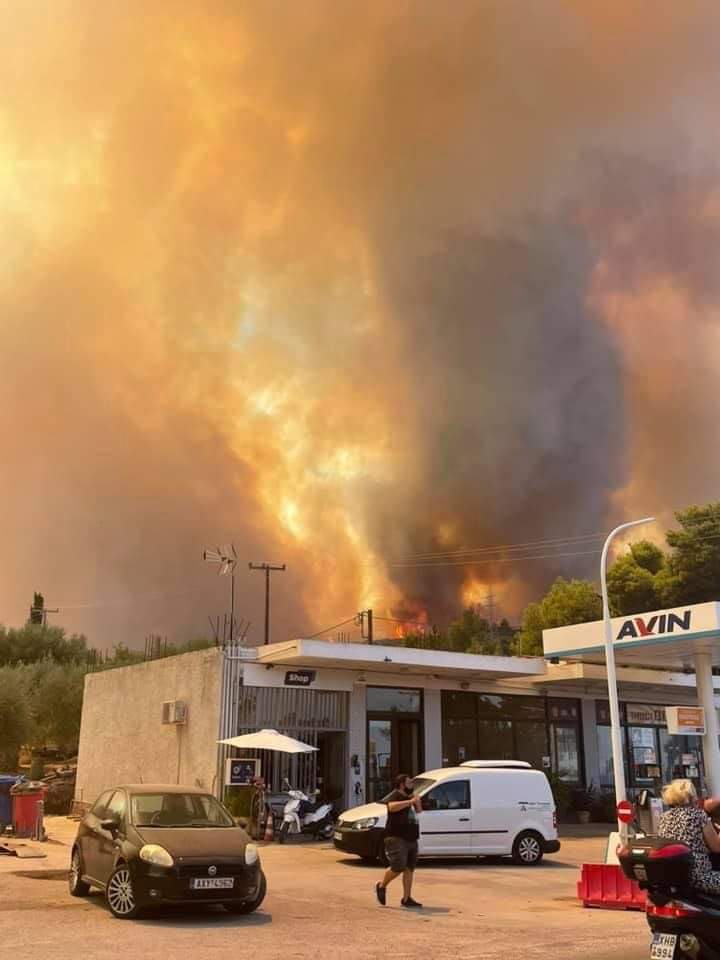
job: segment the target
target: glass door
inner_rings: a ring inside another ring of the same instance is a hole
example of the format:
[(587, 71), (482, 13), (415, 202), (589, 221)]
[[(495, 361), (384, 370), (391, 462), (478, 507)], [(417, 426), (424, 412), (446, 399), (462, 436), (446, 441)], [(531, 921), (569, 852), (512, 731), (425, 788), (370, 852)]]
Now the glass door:
[(390, 792), (392, 783), (392, 720), (377, 720), (373, 719), (368, 721), (368, 801), (372, 802), (379, 799)]

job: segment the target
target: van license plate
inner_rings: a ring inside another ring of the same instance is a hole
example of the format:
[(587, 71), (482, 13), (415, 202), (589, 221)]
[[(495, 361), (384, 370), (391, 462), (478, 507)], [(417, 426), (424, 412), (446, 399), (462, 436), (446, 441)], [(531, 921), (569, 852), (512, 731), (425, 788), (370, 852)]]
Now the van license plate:
[(675, 949), (677, 941), (677, 935), (658, 933), (653, 934), (650, 956), (650, 960), (672, 960), (675, 956)]
[(224, 878), (193, 878), (191, 881), (191, 889), (201, 890), (214, 889), (229, 889), (233, 888), (234, 882), (234, 878), (230, 877)]

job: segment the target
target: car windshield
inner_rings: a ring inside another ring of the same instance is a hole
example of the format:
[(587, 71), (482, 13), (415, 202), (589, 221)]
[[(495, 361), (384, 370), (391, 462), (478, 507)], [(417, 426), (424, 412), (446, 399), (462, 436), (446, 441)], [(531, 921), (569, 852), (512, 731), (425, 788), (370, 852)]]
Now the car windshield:
[(211, 795), (187, 793), (159, 793), (134, 794), (131, 799), (131, 814), (133, 824), (140, 827), (168, 827), (201, 828), (234, 827), (235, 823), (219, 802)]
[[(413, 786), (412, 795), (417, 795), (423, 792), (432, 786), (436, 781), (431, 778), (416, 778), (413, 782)], [(387, 803), (394, 792), (395, 789), (381, 799), (380, 803)]]

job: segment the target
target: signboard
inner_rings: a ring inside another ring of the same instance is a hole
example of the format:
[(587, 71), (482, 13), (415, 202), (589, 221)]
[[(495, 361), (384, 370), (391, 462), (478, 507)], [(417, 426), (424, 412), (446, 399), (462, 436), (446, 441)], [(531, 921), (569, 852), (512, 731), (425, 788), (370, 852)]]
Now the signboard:
[(298, 669), (285, 672), (285, 686), (310, 687), (316, 679), (316, 671), (312, 670)]
[[(720, 604), (713, 602), (650, 612), (635, 616), (613, 618), (611, 623), (614, 644), (618, 651), (622, 651), (675, 641), (681, 642), (720, 634)], [(603, 621), (548, 629), (543, 631), (544, 657), (563, 659), (598, 654), (602, 656), (604, 649)], [(649, 649), (645, 652), (648, 665), (656, 666), (654, 654)], [(678, 667), (682, 666), (682, 658), (678, 657)], [(663, 653), (661, 659), (666, 662), (666, 657)], [(637, 658), (633, 658), (635, 663), (640, 662)]]
[(253, 779), (259, 775), (259, 768), (260, 762), (259, 758), (244, 759), (232, 758), (226, 759), (225, 774), (225, 785), (246, 785), (251, 783)]
[(666, 711), (664, 706), (630, 703), (626, 703), (625, 707), (626, 711), (626, 721), (628, 725), (635, 726), (665, 726), (666, 722)]
[(693, 735), (697, 736), (705, 734), (705, 716), (703, 707), (675, 706), (666, 708), (667, 724), (668, 732), (672, 735)]
[[(352, 692), (355, 680), (355, 675), (352, 670), (309, 669), (300, 664), (296, 667), (285, 664), (274, 667), (270, 664), (247, 662), (242, 665), (242, 684), (247, 687), (277, 687), (282, 688), (303, 687), (307, 689), (326, 691)], [(300, 684), (293, 683), (292, 679), (296, 674), (312, 673), (313, 678), (309, 683), (304, 681)]]

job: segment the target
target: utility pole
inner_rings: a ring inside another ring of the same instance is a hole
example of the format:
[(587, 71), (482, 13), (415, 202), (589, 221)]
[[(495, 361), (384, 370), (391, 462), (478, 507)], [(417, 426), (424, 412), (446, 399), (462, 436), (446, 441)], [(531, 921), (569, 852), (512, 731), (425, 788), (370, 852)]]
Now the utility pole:
[[(361, 639), (367, 640), (369, 644), (373, 645), (373, 611), (371, 609), (358, 612), (355, 622), (360, 626), (361, 634)], [(367, 618), (367, 634), (365, 630), (365, 618)]]
[(282, 572), (286, 570), (286, 564), (278, 565), (273, 565), (265, 562), (257, 564), (250, 562), (248, 566), (252, 570), (261, 570), (265, 572), (266, 589), (265, 590), (265, 626), (264, 645), (269, 644), (270, 608), (270, 572)]

